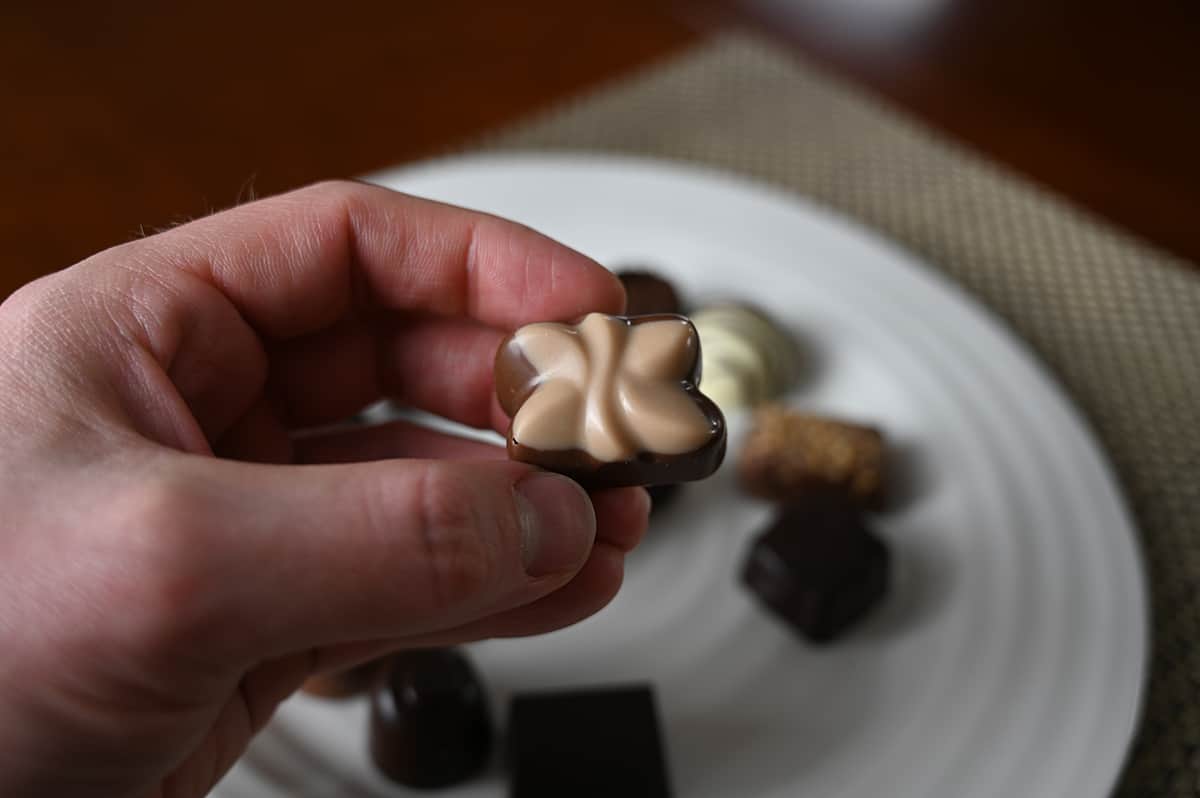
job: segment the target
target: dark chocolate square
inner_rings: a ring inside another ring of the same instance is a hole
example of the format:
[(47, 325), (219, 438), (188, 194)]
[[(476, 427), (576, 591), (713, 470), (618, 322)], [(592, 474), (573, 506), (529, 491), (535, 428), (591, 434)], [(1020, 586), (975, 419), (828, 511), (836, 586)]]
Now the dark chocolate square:
[(638, 685), (573, 691), (522, 694), (513, 698), (508, 723), (508, 734), (511, 798), (663, 798), (670, 795), (664, 750), (660, 738), (653, 694), (649, 686)]
[(861, 619), (885, 594), (889, 581), (890, 554), (883, 542), (868, 529), (859, 511), (849, 505), (831, 502), (817, 502), (786, 507), (767, 530), (754, 541), (742, 571), (742, 581), (769, 609), (812, 642), (823, 643), (835, 639)]

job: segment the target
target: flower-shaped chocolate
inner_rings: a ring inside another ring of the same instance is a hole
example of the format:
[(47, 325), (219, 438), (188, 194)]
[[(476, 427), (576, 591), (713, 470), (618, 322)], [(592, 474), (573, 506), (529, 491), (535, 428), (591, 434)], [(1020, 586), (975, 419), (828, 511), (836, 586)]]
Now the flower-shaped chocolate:
[(495, 380), (499, 403), (512, 419), (507, 441), (510, 457), (571, 476), (589, 487), (681, 482), (705, 478), (719, 466), (725, 451), (725, 422), (718, 408), (696, 388), (700, 370), (700, 340), (690, 321), (682, 316), (658, 315), (629, 318), (590, 313), (577, 325), (540, 323), (524, 326), (506, 339), (496, 355)]

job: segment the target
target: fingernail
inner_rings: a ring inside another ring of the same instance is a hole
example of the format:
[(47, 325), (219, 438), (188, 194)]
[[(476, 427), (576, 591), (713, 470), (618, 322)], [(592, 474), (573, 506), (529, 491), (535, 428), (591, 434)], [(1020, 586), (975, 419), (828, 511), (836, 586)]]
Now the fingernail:
[(586, 559), (594, 541), (596, 529), (595, 514), (589, 497), (577, 483), (560, 475), (536, 471), (516, 482), (514, 493), (522, 527), (522, 552), (525, 571), (532, 578), (577, 570)]

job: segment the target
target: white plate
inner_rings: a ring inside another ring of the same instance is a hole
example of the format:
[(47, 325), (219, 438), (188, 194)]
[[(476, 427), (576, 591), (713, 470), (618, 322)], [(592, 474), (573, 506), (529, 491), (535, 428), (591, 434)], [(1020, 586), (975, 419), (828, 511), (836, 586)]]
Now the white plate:
[[(845, 640), (823, 649), (806, 646), (760, 610), (735, 582), (748, 539), (768, 520), (769, 508), (738, 493), (728, 466), (667, 510), (628, 564), (626, 585), (610, 608), (572, 628), (536, 639), (485, 642), (470, 650), (493, 691), (499, 719), (511, 692), (546, 687), (649, 680), (656, 686), (674, 791), (679, 798), (870, 797), (1047, 798), (1104, 796), (1112, 789), (1136, 724), (1147, 651), (1146, 601), (1134, 530), (1109, 468), (1076, 411), (1023, 346), (965, 295), (886, 242), (799, 199), (726, 176), (660, 162), (571, 156), (505, 156), (447, 160), (376, 176), (383, 185), (516, 218), (609, 264), (645, 263), (674, 276), (692, 300), (731, 296), (752, 299), (791, 323), (811, 353), (810, 376), (789, 399), (793, 404), (880, 423), (906, 454), (916, 480), (904, 508), (876, 523), (895, 551), (895, 585), (883, 606)], [(223, 798), (392, 796), (409, 794), (377, 778), (365, 760), (364, 703), (334, 704), (300, 697), (290, 700), (216, 792)], [(506, 793), (499, 763), (488, 777), (445, 796), (499, 796)], [(746, 419), (731, 418), (733, 461)]]

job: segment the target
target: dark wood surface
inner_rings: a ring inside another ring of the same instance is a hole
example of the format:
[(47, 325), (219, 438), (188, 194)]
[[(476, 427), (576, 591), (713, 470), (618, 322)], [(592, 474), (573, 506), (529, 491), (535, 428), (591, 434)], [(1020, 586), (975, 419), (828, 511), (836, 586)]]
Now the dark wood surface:
[(1189, 0), (843, 0), (749, 0), (738, 5), (752, 10), (758, 28), (832, 70), (866, 87), (963, 142), (1020, 171), (1155, 244), (1200, 263), (1200, 3)]
[(696, 41), (694, 28), (652, 0), (612, 0), (599, 4), (530, 0), (512, 3), (475, 0), (328, 2), (289, 0), (187, 2), (53, 3), (19, 0), (0, 11), (0, 103), (6, 113), (0, 132), (0, 177), (5, 205), (0, 223), (0, 298), (24, 281), (145, 231), (231, 204), (252, 192), (265, 195), (323, 178), (352, 176), (427, 154)]
[[(354, 175), (433, 152), (692, 45), (729, 25), (751, 25), (957, 137), (1166, 248), (1200, 262), (1200, 7), (1189, 0), (1151, 0), (1146, 3), (973, 0), (708, 0), (617, 0), (596, 4), (547, 1), (323, 2), (193, 3), (53, 4), (19, 0), (0, 9), (0, 177), (4, 205), (0, 221), (0, 298), (25, 281), (133, 236), (256, 194), (272, 193), (320, 178)], [(904, 19), (879, 11), (908, 5), (926, 11)]]

